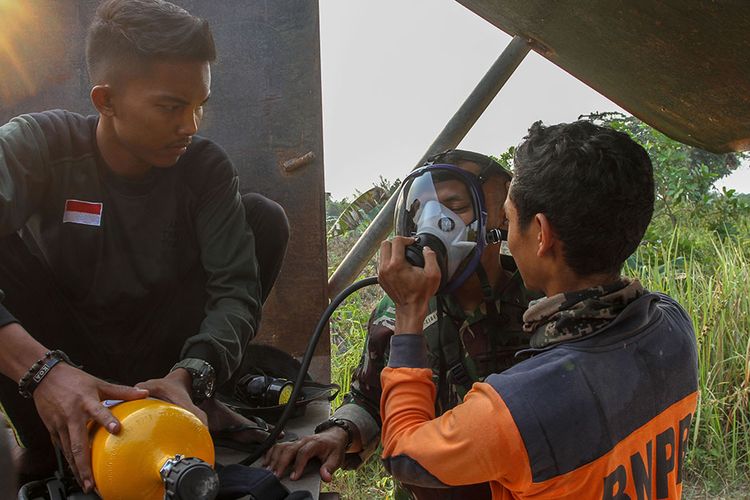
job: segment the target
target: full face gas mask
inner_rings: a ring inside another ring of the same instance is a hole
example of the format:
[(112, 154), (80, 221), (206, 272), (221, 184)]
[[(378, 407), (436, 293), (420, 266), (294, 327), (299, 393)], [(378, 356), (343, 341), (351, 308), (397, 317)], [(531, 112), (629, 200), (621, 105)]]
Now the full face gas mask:
[[(460, 287), (479, 267), (482, 253), (487, 243), (499, 243), (507, 233), (497, 228), (486, 230), (487, 216), (482, 185), (493, 169), (505, 172), (496, 161), (481, 154), (457, 150), (450, 150), (432, 158), (423, 166), (412, 172), (403, 182), (395, 210), (395, 227), (396, 235), (416, 238), (416, 243), (406, 248), (406, 258), (412, 265), (425, 266), (421, 250), (427, 245), (435, 252), (441, 272), (441, 282), (437, 294), (448, 294)], [(480, 170), (477, 175), (457, 166), (462, 160), (479, 164)]]

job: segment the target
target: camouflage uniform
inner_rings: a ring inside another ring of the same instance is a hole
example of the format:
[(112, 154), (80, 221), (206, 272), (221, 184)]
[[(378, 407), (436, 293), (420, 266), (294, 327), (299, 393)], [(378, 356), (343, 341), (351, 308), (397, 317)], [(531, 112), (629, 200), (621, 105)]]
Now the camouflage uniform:
[[(458, 336), (458, 348), (465, 370), (473, 381), (482, 380), (491, 373), (505, 370), (524, 358), (514, 356), (518, 351), (528, 347), (530, 335), (523, 331), (523, 315), (531, 299), (535, 298), (523, 286), (520, 273), (508, 274), (509, 279), (496, 301), (499, 323), (496, 327), (496, 350), (498, 354), (493, 361), (490, 337), (492, 326), (484, 304), (470, 314), (465, 313), (449, 296), (445, 298), (443, 306), (444, 321), (451, 321), (453, 334)], [(362, 438), (363, 450), (357, 454), (347, 454), (345, 468), (356, 468), (378, 448), (381, 422), (379, 408), (381, 392), (380, 373), (387, 364), (391, 337), (395, 327), (395, 305), (386, 295), (373, 312), (369, 320), (365, 351), (353, 376), (350, 394), (345, 397), (344, 404), (335, 412), (334, 417), (350, 420), (356, 425)], [(433, 369), (433, 379), (437, 387), (440, 370), (439, 336), (437, 304), (434, 298), (430, 303), (430, 309), (424, 323), (424, 334), (428, 345), (430, 362)], [(466, 386), (455, 381), (452, 373), (447, 371), (443, 407), (437, 410), (441, 413), (461, 402), (470, 385)]]
[(634, 300), (646, 293), (638, 280), (621, 277), (616, 281), (607, 285), (593, 287), (579, 291), (562, 293), (532, 301), (524, 315), (524, 330), (531, 335), (530, 345), (534, 348), (542, 348), (558, 343), (584, 337), (604, 327), (620, 314), (624, 308)]

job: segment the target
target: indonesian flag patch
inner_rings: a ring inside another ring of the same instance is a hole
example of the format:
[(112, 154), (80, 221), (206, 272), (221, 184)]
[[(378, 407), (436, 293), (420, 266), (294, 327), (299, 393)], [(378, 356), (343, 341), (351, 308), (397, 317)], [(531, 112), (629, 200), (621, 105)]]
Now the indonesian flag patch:
[(63, 217), (63, 223), (71, 223), (95, 226), (101, 226), (101, 220), (103, 205), (101, 202), (91, 202), (69, 199), (65, 203), (65, 209)]

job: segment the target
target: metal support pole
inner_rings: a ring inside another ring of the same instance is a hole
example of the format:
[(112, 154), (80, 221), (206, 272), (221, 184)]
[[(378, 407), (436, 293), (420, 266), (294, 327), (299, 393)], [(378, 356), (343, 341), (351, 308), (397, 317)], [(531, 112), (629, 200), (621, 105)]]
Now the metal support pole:
[[(418, 168), (431, 156), (447, 149), (455, 148), (465, 136), (501, 89), (531, 49), (526, 38), (515, 36), (434, 141), (414, 168)], [(330, 278), (328, 284), (329, 297), (335, 296), (355, 279), (378, 249), (380, 242), (384, 240), (392, 229), (394, 209), (398, 193), (395, 193), (388, 201), (355, 244)]]

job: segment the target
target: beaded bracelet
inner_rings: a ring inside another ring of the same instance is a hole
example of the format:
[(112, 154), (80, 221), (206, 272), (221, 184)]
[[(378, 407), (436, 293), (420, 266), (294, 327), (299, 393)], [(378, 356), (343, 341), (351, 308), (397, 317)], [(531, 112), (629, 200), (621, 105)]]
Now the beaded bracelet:
[(25, 398), (30, 399), (35, 389), (52, 368), (62, 361), (74, 367), (81, 368), (74, 364), (66, 354), (60, 350), (47, 351), (44, 357), (36, 361), (27, 372), (19, 381), (18, 386), (19, 394)]

